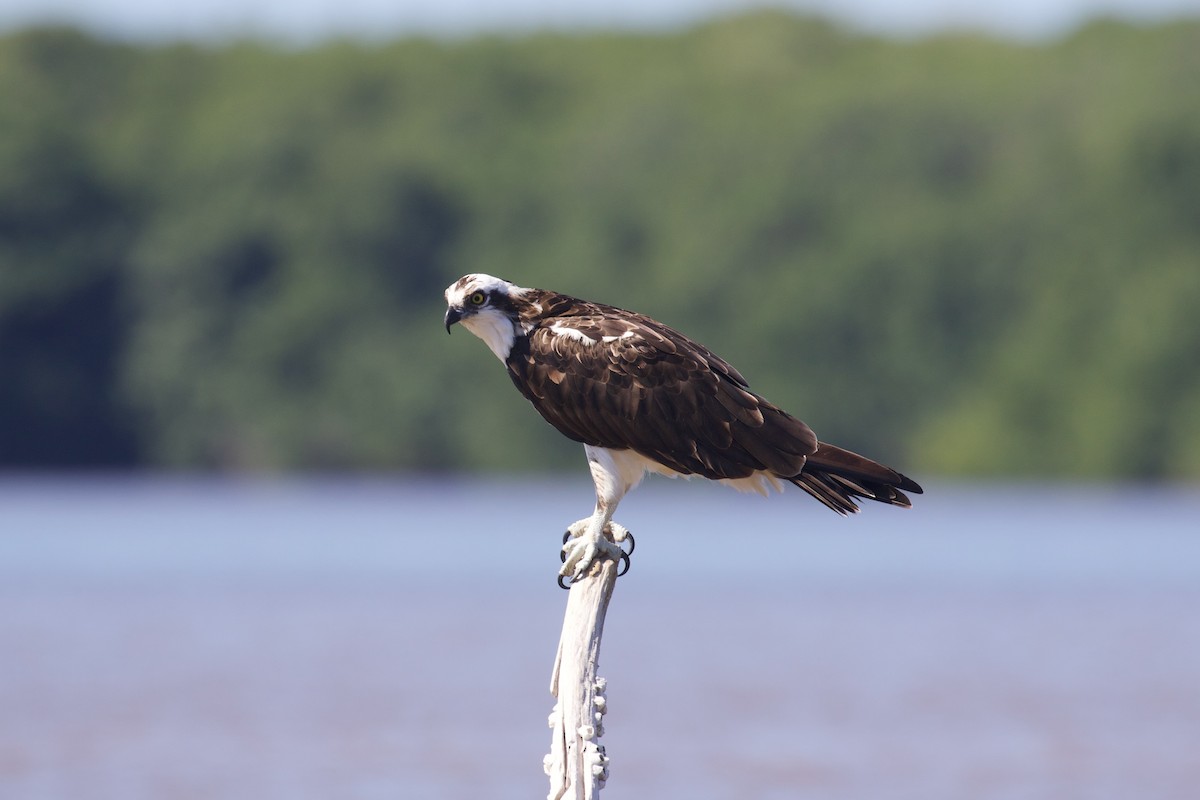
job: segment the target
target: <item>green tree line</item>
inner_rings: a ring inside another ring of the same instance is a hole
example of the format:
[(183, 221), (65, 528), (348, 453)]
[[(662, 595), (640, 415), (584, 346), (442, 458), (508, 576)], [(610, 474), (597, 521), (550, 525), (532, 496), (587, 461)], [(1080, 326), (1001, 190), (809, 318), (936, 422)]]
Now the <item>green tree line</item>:
[(226, 470), (526, 469), (575, 463), (582, 456), (530, 410), (482, 343), (441, 330), (442, 289), (461, 274), (478, 271), (643, 311), (689, 333), (738, 366), (760, 392), (808, 421), (823, 438), (900, 464), (912, 474), (1194, 479), (1200, 474), (1200, 23), (1191, 20), (1145, 27), (1098, 21), (1052, 43), (1023, 44), (964, 34), (896, 42), (781, 13), (755, 13), (674, 32), (557, 34), (364, 44), (339, 40), (299, 49), (246, 40), (218, 46), (120, 44), (64, 29), (37, 29), (0, 37), (0, 465), (9, 468), (153, 467)]

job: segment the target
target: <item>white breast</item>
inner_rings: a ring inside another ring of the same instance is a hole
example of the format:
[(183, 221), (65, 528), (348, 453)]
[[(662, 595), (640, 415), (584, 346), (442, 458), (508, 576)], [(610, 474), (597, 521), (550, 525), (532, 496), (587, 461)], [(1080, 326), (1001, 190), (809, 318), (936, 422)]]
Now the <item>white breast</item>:
[(516, 334), (511, 320), (505, 315), (493, 309), (488, 308), (470, 316), (464, 317), (461, 324), (469, 331), (482, 340), (497, 357), (500, 361), (505, 362), (513, 346)]

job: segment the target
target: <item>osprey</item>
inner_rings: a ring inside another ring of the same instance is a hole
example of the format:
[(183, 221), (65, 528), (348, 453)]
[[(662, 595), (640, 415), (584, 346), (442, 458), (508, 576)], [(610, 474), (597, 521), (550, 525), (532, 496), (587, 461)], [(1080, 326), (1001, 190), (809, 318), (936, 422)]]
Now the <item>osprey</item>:
[(545, 290), (521, 287), (486, 274), (469, 274), (446, 289), (445, 329), (458, 322), (484, 342), (506, 367), (512, 382), (546, 420), (565, 436), (583, 444), (597, 494), (594, 514), (569, 526), (562, 576), (581, 577), (600, 553), (619, 558), (620, 548), (605, 538), (605, 532), (619, 543), (628, 532), (611, 520), (619, 502), (650, 471), (673, 477), (698, 475), (763, 495), (792, 483), (840, 515), (858, 512), (857, 497), (903, 507), (912, 506), (904, 492), (922, 493), (921, 486), (899, 472), (844, 449), (818, 441), (809, 426), (751, 391), (742, 374), (708, 349), (663, 324), (641, 314)]

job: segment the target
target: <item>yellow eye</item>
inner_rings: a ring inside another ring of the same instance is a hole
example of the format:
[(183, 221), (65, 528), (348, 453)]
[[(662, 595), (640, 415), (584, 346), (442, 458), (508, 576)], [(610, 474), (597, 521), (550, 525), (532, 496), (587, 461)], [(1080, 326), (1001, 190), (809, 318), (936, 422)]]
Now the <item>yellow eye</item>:
[(470, 295), (469, 302), (473, 305), (482, 305), (486, 299), (486, 295), (482, 292), (477, 291)]

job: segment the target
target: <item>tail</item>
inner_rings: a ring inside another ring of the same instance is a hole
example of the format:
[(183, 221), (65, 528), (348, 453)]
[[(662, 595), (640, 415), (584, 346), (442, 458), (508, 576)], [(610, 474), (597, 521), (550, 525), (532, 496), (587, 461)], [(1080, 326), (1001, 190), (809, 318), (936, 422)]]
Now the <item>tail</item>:
[(850, 451), (824, 443), (818, 443), (816, 451), (807, 457), (805, 465), (800, 473), (787, 479), (833, 510), (843, 515), (860, 511), (854, 498), (864, 498), (906, 508), (911, 507), (911, 502), (904, 492), (923, 493), (922, 488), (914, 481), (899, 472)]

